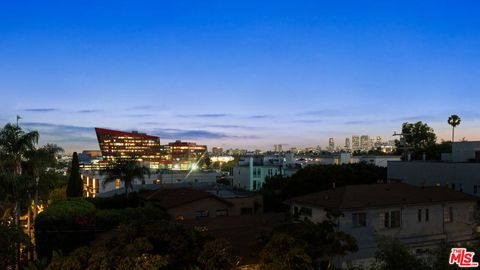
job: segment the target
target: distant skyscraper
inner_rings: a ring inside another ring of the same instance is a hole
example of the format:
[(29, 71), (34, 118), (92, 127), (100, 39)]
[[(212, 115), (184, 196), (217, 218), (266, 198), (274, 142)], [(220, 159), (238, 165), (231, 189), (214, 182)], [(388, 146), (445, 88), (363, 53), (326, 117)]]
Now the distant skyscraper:
[(370, 150), (371, 146), (370, 148), (370, 140), (368, 135), (362, 135), (360, 138), (360, 147), (362, 151), (366, 151)]
[(356, 151), (360, 150), (360, 137), (356, 135), (355, 135), (353, 136), (352, 137), (352, 151)]
[(345, 138), (345, 150), (347, 150), (347, 151), (351, 149), (350, 138)]
[(381, 136), (377, 136), (376, 139), (376, 141), (374, 145), (376, 149), (377, 148), (382, 147), (383, 144)]
[(282, 144), (275, 144), (274, 146), (274, 150), (276, 153), (283, 152), (283, 149)]
[(333, 152), (335, 149), (335, 145), (334, 138), (329, 138), (328, 149), (328, 151)]

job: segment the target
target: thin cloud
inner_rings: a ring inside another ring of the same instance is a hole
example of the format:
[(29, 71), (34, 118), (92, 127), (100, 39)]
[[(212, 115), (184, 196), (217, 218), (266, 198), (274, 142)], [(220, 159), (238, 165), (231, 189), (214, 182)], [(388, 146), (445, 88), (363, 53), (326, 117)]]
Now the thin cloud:
[(298, 123), (308, 123), (306, 124), (313, 123), (318, 123), (325, 122), (325, 120), (323, 119), (303, 119), (299, 120), (295, 120), (291, 122)]
[(59, 111), (59, 109), (53, 108), (27, 108), (29, 109), (24, 109), (25, 112), (48, 112)]
[(268, 115), (252, 115), (247, 117), (249, 119), (263, 119), (271, 117)]
[(87, 109), (85, 110), (80, 110), (76, 112), (78, 113), (85, 114), (92, 113), (101, 112), (101, 110), (93, 109)]
[(331, 116), (343, 114), (344, 112), (336, 110), (328, 109), (324, 109), (326, 110), (307, 111), (307, 112), (298, 113), (297, 116)]
[[(391, 122), (412, 122), (423, 121), (421, 122), (430, 121), (435, 121), (440, 120), (443, 118), (441, 116), (437, 115), (417, 115), (415, 116), (407, 116), (391, 119)], [(444, 116), (445, 120), (446, 122), (446, 118)]]
[(366, 124), (371, 123), (375, 121), (358, 120), (351, 120), (353, 121), (348, 121), (344, 122), (344, 124), (351, 125), (353, 125)]
[(192, 130), (170, 129), (156, 129), (151, 131), (151, 133), (165, 139), (181, 139), (179, 140), (186, 139), (226, 139), (230, 138), (230, 139), (234, 138), (239, 139), (257, 139), (257, 136), (241, 136), (229, 135), (224, 133), (214, 132), (203, 130)]
[(74, 142), (92, 142), (96, 141), (96, 136), (93, 127), (87, 127), (71, 125), (56, 124), (40, 122), (27, 122), (19, 124), (26, 128), (30, 130), (35, 130), (39, 131), (41, 139), (45, 141), (54, 142), (63, 142), (67, 143)]
[(126, 117), (138, 118), (149, 117), (154, 116), (154, 114), (124, 114), (121, 116)]
[(126, 108), (125, 111), (150, 111), (154, 110), (156, 111), (161, 110), (165, 110), (165, 106), (149, 105), (140, 105), (138, 106), (134, 106)]
[(181, 114), (177, 115), (178, 117), (187, 118), (191, 117), (206, 118), (220, 118), (230, 116), (229, 114), (225, 114), (219, 113), (220, 114), (215, 114), (211, 113), (213, 114)]
[(220, 124), (216, 125), (204, 125), (203, 127), (219, 128), (232, 129), (244, 129), (249, 130), (254, 129), (258, 129), (259, 127), (246, 126), (240, 125), (233, 125), (223, 124)]

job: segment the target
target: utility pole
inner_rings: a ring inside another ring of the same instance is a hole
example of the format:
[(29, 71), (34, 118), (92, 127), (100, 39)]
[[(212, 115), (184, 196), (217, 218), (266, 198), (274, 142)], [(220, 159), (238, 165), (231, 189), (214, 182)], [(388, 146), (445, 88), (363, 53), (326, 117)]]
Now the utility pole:
[(401, 148), (403, 151), (404, 157), (404, 161), (410, 161), (410, 153), (411, 152), (407, 151), (413, 147), (408, 147), (407, 144), (405, 137), (407, 135), (411, 135), (411, 133), (399, 133), (393, 132), (395, 133), (391, 136), (399, 136), (400, 138), (400, 145), (402, 146)]

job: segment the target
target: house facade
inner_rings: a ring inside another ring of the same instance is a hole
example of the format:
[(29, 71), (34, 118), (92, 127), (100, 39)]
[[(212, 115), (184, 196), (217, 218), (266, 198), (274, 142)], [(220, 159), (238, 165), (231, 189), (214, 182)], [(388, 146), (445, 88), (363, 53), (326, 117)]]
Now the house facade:
[(220, 217), (239, 216), (254, 215), (263, 213), (263, 198), (260, 194), (248, 193), (237, 194), (233, 192), (226, 192), (225, 190), (213, 192), (189, 188), (173, 188), (171, 189), (163, 188), (161, 189), (148, 191), (140, 194), (140, 198), (146, 202), (165, 209), (171, 216), (175, 220), (189, 220)]
[(477, 197), (443, 187), (422, 188), (400, 183), (347, 186), (289, 199), (286, 203), (290, 205), (291, 214), (301, 220), (309, 219), (313, 222), (321, 222), (327, 219), (327, 210), (338, 210), (343, 214), (336, 219), (338, 229), (350, 234), (356, 238), (359, 249), (356, 253), (337, 259), (336, 266), (343, 267), (361, 265), (367, 265), (373, 261), (377, 249), (375, 235), (381, 235), (396, 238), (406, 245), (413, 253), (422, 254), (427, 250), (435, 249), (442, 243), (461, 244), (472, 243), (475, 239), (477, 223), (476, 219), (477, 205)]

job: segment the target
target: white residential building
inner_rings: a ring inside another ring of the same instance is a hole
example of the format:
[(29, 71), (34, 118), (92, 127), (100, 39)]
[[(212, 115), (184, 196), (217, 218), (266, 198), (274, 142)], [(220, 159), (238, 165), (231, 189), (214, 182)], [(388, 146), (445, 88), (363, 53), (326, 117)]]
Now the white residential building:
[(381, 235), (393, 237), (399, 240), (414, 252), (420, 253), (429, 249), (435, 249), (442, 243), (463, 244), (470, 243), (474, 241), (477, 224), (475, 218), (477, 210), (477, 197), (443, 187), (433, 187), (423, 188), (401, 183), (391, 183), (389, 184), (380, 184), (345, 186), (303, 196), (293, 198), (286, 201), (290, 206), (291, 214), (302, 220), (308, 219), (314, 222), (321, 222), (327, 219), (327, 209), (338, 210), (344, 214), (336, 220), (339, 229), (355, 237), (359, 248), (358, 252), (336, 259), (335, 264), (340, 267), (360, 265), (368, 265), (374, 258), (376, 249), (375, 235)]
[[(135, 179), (132, 184), (135, 190), (140, 189), (149, 185), (176, 185), (187, 184), (191, 185), (202, 184), (216, 184), (217, 178), (221, 176), (221, 174), (216, 172), (188, 171), (166, 171), (157, 174), (153, 173), (149, 175), (145, 175), (143, 179)], [(91, 197), (102, 196), (102, 194), (115, 194), (114, 190), (120, 190), (124, 189), (124, 184), (119, 178), (116, 181), (106, 182), (106, 175), (100, 174), (99, 171), (81, 170), (80, 175), (84, 185), (85, 197)]]

